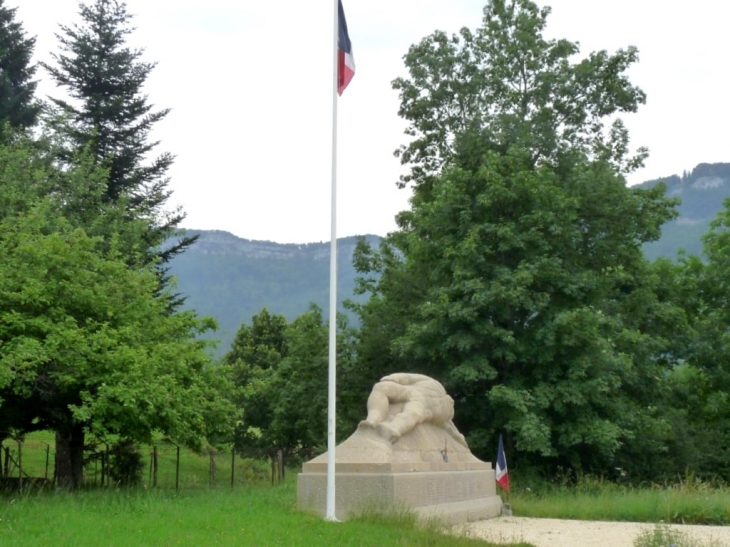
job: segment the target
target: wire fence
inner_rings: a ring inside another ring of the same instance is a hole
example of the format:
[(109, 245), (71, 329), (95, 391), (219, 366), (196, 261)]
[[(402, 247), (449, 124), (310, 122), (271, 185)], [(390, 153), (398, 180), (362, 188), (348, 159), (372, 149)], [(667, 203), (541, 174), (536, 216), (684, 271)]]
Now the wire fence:
[[(283, 476), (283, 463), (277, 457), (269, 460), (243, 457), (231, 448), (222, 450), (209, 450), (201, 454), (170, 442), (161, 440), (152, 445), (102, 444), (87, 446), (84, 455), (84, 487), (112, 487), (129, 484), (135, 484), (149, 488), (172, 489), (179, 490), (184, 489), (244, 486), (269, 480), (278, 482)], [(38, 432), (25, 436), (22, 440), (6, 439), (0, 444), (0, 487), (21, 490), (34, 486), (55, 486), (55, 438), (52, 432)]]

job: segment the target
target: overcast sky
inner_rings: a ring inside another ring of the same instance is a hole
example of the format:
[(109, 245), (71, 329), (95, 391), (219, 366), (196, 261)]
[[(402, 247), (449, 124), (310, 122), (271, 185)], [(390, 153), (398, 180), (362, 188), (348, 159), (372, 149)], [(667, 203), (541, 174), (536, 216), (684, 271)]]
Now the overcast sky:
[[(161, 141), (158, 151), (170, 151), (178, 156), (171, 172), (172, 201), (187, 211), (186, 228), (226, 230), (244, 238), (289, 243), (328, 241), (330, 236), (331, 64), (332, 0), (127, 0), (136, 28), (129, 44), (145, 48), (144, 60), (158, 62), (145, 87), (152, 105), (173, 110), (158, 126), (153, 136)], [(626, 120), (635, 146), (647, 145), (652, 153), (644, 168), (630, 177), (629, 184), (691, 170), (697, 163), (730, 161), (727, 136), (730, 114), (726, 73), (730, 59), (730, 2), (723, 0), (547, 0), (554, 10), (548, 21), (547, 36), (579, 41), (583, 52), (637, 45), (641, 61), (630, 71), (631, 79), (648, 93), (647, 104)], [(408, 207), (409, 193), (394, 186), (402, 169), (392, 152), (405, 141), (403, 121), (397, 116), (398, 98), (389, 83), (404, 72), (402, 58), (409, 46), (437, 29), (453, 32), (464, 26), (478, 27), (485, 0), (343, 0), (357, 69), (352, 83), (339, 101), (338, 236), (386, 233), (395, 229), (394, 214)], [(36, 60), (49, 61), (49, 52), (56, 50), (58, 25), (79, 21), (77, 0), (4, 0), (7, 7), (18, 6), (17, 16), (30, 36), (37, 36)], [(39, 69), (39, 96), (60, 95), (45, 73)]]

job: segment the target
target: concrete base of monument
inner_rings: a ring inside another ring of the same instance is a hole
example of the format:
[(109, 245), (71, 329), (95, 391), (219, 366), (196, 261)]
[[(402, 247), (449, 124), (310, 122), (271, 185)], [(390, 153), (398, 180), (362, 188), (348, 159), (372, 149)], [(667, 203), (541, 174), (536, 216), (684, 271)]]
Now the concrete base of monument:
[[(410, 509), (422, 518), (436, 518), (446, 524), (456, 524), (487, 519), (500, 516), (502, 509), (502, 499), (495, 494), (488, 494), (488, 483), (494, 479), (494, 472), (463, 471), (444, 472), (443, 471), (407, 473), (336, 473), (336, 517), (340, 520), (346, 520), (350, 515), (373, 511), (384, 512)], [(326, 511), (326, 473), (303, 473), (298, 476), (298, 505), (300, 509), (310, 511), (324, 516)]]
[[(448, 525), (497, 517), (501, 514), (502, 500), (496, 493), (496, 480), (490, 463), (480, 461), (465, 447), (457, 442), (442, 429), (429, 424), (422, 424), (393, 443), (385, 440), (372, 429), (361, 427), (336, 449), (336, 494), (335, 499), (336, 517), (342, 521), (354, 514), (366, 511), (386, 512), (407, 509), (412, 510), (421, 518), (437, 518)], [(298, 475), (298, 508), (324, 515), (326, 510), (327, 478), (327, 452), (304, 464), (302, 473)]]

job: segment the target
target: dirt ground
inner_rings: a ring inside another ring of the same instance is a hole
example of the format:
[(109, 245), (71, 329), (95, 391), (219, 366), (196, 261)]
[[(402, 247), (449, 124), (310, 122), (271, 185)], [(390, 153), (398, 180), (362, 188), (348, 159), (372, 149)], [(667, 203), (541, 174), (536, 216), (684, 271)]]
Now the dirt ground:
[[(500, 517), (494, 519), (465, 524), (456, 527), (455, 532), (499, 543), (518, 541), (528, 542), (538, 547), (632, 547), (634, 539), (644, 530), (651, 530), (655, 525), (640, 523), (612, 522), (544, 519), (517, 517)], [(673, 525), (672, 527), (689, 537), (704, 541), (714, 540), (713, 546), (730, 546), (730, 526)]]

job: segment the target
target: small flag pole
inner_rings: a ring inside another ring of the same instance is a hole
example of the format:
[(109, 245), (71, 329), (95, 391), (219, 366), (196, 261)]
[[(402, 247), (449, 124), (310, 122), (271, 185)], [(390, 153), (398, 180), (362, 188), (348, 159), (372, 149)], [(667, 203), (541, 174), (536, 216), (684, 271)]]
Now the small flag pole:
[(338, 74), (339, 0), (333, 0), (333, 44), (332, 48), (333, 62), (332, 105), (332, 136), (331, 159), (331, 229), (329, 332), (328, 396), (327, 441), (327, 471), (326, 520), (331, 521), (336, 521), (335, 510), (335, 493), (336, 429), (335, 425), (336, 413), (336, 344), (337, 324), (336, 320), (337, 302), (337, 254), (336, 209), (337, 151), (337, 106)]

